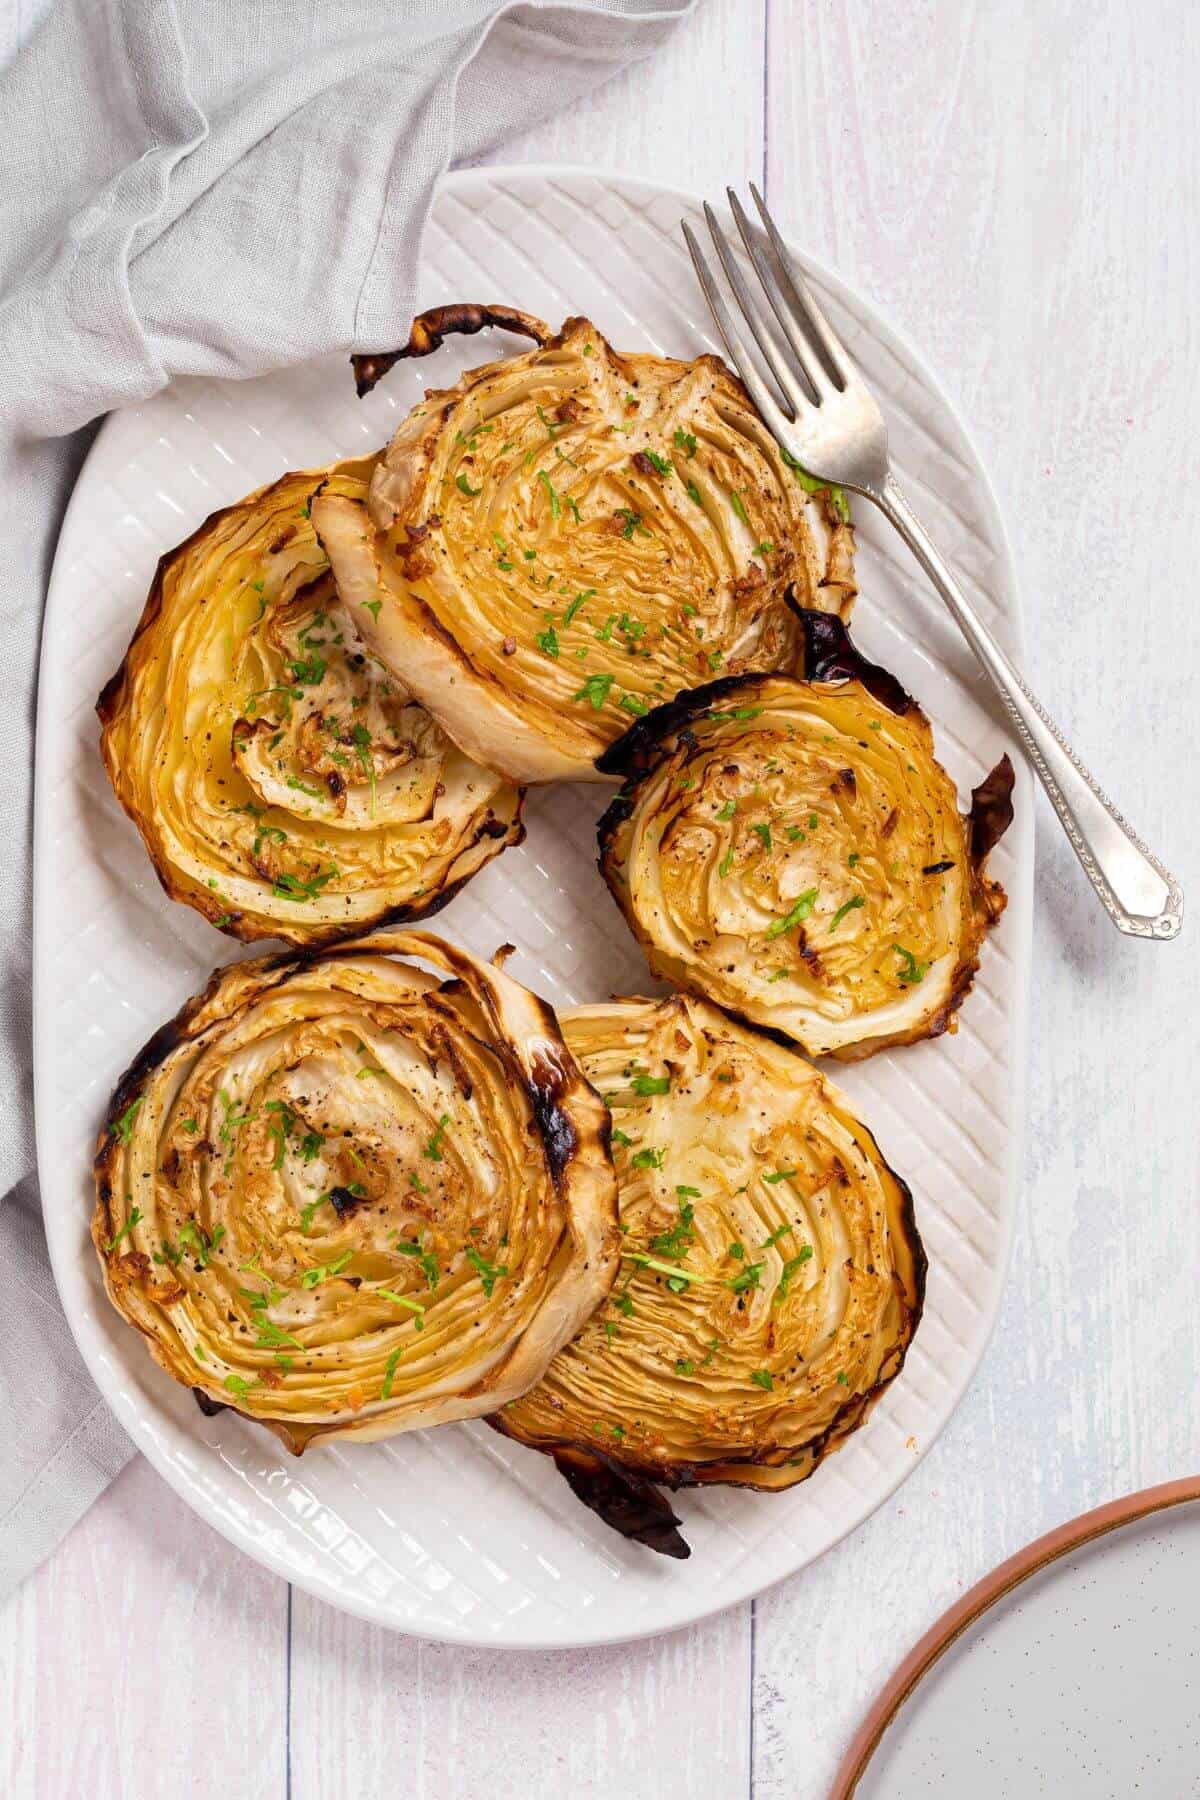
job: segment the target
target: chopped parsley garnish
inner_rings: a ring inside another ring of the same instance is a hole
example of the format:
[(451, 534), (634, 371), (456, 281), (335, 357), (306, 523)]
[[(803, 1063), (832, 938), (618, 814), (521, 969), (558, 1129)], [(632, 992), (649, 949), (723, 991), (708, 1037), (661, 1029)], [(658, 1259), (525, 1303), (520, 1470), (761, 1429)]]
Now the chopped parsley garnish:
[(650, 1249), (663, 1256), (680, 1259), (686, 1257), (687, 1251), (694, 1242), (694, 1234), (691, 1228), (696, 1211), (690, 1201), (681, 1201), (678, 1221), (667, 1231), (659, 1234), (650, 1240)]
[(774, 1185), (784, 1180), (794, 1178), (798, 1172), (794, 1167), (781, 1170), (778, 1170), (771, 1174), (763, 1176), (763, 1180), (769, 1184)]
[(450, 1121), (450, 1116), (447, 1112), (440, 1116), (435, 1130), (425, 1147), (424, 1153), (427, 1158), (438, 1162), (443, 1161), (442, 1146), (446, 1129)]
[(780, 1241), (783, 1236), (793, 1231), (795, 1226), (790, 1222), (786, 1222), (773, 1232), (762, 1243), (760, 1247), (765, 1248), (772, 1247)]
[(730, 502), (735, 514), (742, 523), (748, 525), (749, 521), (741, 493), (733, 490), (730, 495)]
[(615, 1145), (622, 1147), (628, 1147), (632, 1145), (633, 1141), (624, 1131), (614, 1128), (611, 1133), (612, 1141)]
[(237, 1113), (235, 1103), (225, 1089), (219, 1089), (218, 1096), (224, 1111), (224, 1116), (219, 1133), (220, 1140), (224, 1143), (230, 1143), (235, 1132), (258, 1115), (250, 1112)]
[(630, 508), (617, 508), (615, 516), (623, 518), (625, 522), (620, 535), (627, 541), (632, 539), (635, 532), (648, 537), (652, 535), (643, 523), (642, 515)]
[(838, 1373), (836, 1379), (839, 1385), (848, 1385), (848, 1376), (844, 1371)]
[(382, 602), (379, 598), (371, 601), (365, 601), (360, 603), (364, 609), (369, 611), (377, 621), (381, 608)]
[(370, 788), (370, 815), (374, 818), (376, 805), (376, 778), (373, 760), (369, 753), (372, 741), (369, 730), (360, 723), (356, 723), (350, 734), (361, 769), (368, 779)]
[(196, 1266), (206, 1270), (209, 1265), (209, 1256), (225, 1235), (225, 1226), (216, 1226), (212, 1232), (212, 1237), (198, 1225), (194, 1219), (185, 1219), (180, 1229), (180, 1256), (188, 1248), (196, 1259)]
[(132, 1231), (142, 1221), (143, 1215), (138, 1207), (133, 1206), (126, 1224), (103, 1246), (106, 1252), (111, 1253)]
[(144, 1096), (133, 1101), (118, 1119), (111, 1125), (111, 1134), (124, 1144), (128, 1145), (131, 1139), (134, 1122), (144, 1100)]
[(718, 874), (723, 878), (729, 874), (733, 866), (734, 860), (734, 852), (731, 846), (722, 859), (718, 866)]
[(465, 1252), (468, 1262), (475, 1268), (479, 1275), (485, 1298), (491, 1299), (497, 1279), (508, 1276), (509, 1271), (508, 1266), (503, 1264), (493, 1264), (483, 1257), (480, 1252), (473, 1247), (468, 1247)]
[(773, 1377), (770, 1371), (766, 1369), (759, 1369), (751, 1372), (750, 1378), (753, 1383), (767, 1392), (773, 1391), (774, 1386)]
[(931, 963), (918, 961), (913, 953), (897, 943), (891, 947), (902, 960), (902, 965), (898, 972), (898, 980), (907, 985), (914, 985), (923, 980), (929, 969)]
[(841, 921), (849, 912), (861, 908), (865, 905), (864, 896), (856, 895), (839, 907), (832, 918), (829, 929), (831, 933), (836, 930)]
[(327, 1193), (304, 1206), (301, 1210), (300, 1217), (301, 1229), (304, 1234), (309, 1232), (315, 1212), (323, 1205), (330, 1202), (330, 1197)]
[(426, 1310), (423, 1304), (408, 1297), (399, 1294), (388, 1288), (380, 1287), (373, 1290), (375, 1296), (388, 1300), (417, 1315), (418, 1328), (423, 1328), (423, 1316)]
[(297, 1338), (283, 1330), (266, 1317), (266, 1309), (271, 1300), (271, 1295), (264, 1293), (251, 1302), (251, 1310), (255, 1315), (255, 1324), (259, 1334), (257, 1342), (260, 1346), (273, 1348), (290, 1347), (303, 1350), (304, 1346)]
[(751, 829), (761, 840), (765, 848), (769, 851), (773, 848), (770, 823), (756, 823), (751, 825)]
[(426, 1278), (430, 1291), (437, 1289), (440, 1272), (436, 1259), (431, 1252), (424, 1250), (417, 1241), (398, 1241), (395, 1247), (398, 1253), (418, 1260)]
[(327, 668), (326, 662), (316, 651), (312, 651), (304, 661), (290, 661), (288, 665), (292, 678), (297, 684), (311, 686), (319, 685), (324, 678)]
[(584, 590), (577, 594), (564, 611), (562, 622), (565, 626), (570, 624), (575, 618), (586, 601), (596, 593), (595, 588)]
[(662, 1169), (666, 1151), (659, 1148), (647, 1147), (635, 1153), (631, 1161), (631, 1167), (639, 1169)]
[(561, 507), (559, 496), (546, 470), (539, 470), (537, 477), (548, 496), (552, 518), (560, 517)]
[(733, 799), (729, 799), (725, 803), (717, 812), (715, 816), (717, 820), (726, 821), (734, 817), (737, 809), (737, 802)]
[(703, 507), (703, 500), (699, 489), (694, 481), (689, 480), (686, 484), (686, 491), (690, 499), (698, 506)]
[(289, 899), (303, 903), (316, 899), (320, 892), (339, 872), (334, 864), (327, 869), (305, 880), (291, 874), (281, 874), (275, 878), (272, 890), (273, 897)]
[(739, 1294), (748, 1290), (758, 1288), (762, 1271), (765, 1266), (764, 1262), (749, 1264), (734, 1278), (724, 1284), (733, 1292)]
[(330, 1264), (317, 1266), (306, 1271), (301, 1278), (301, 1285), (305, 1288), (311, 1289), (325, 1281), (339, 1275), (352, 1259), (353, 1251), (347, 1251)]
[(585, 700), (590, 703), (594, 710), (600, 710), (608, 696), (614, 680), (613, 673), (601, 673), (589, 676), (583, 685), (571, 698), (575, 701)]
[(394, 1373), (402, 1354), (402, 1348), (397, 1348), (389, 1356), (385, 1365), (385, 1372), (380, 1391), (380, 1398), (385, 1400), (391, 1397)]
[(674, 434), (673, 442), (675, 447), (683, 451), (688, 458), (692, 457), (696, 453), (697, 443), (695, 436), (685, 431), (681, 428), (677, 428)]
[(638, 1073), (631, 1082), (634, 1093), (642, 1097), (667, 1094), (671, 1088), (670, 1077), (656, 1077), (646, 1073)]
[(555, 627), (552, 623), (542, 632), (536, 634), (535, 641), (544, 654), (556, 660), (560, 654), (560, 645)]
[(265, 1110), (276, 1115), (268, 1126), (268, 1130), (276, 1145), (276, 1150), (271, 1166), (275, 1170), (282, 1168), (286, 1153), (287, 1139), (296, 1125), (296, 1116), (286, 1104), (276, 1099), (266, 1103)]
[(638, 717), (646, 716), (650, 709), (647, 703), (638, 696), (630, 692), (625, 692), (618, 703), (622, 709)]
[(658, 473), (665, 476), (673, 472), (673, 465), (671, 460), (649, 449), (646, 453), (648, 459)]
[(778, 1304), (787, 1298), (792, 1280), (801, 1267), (811, 1259), (814, 1253), (811, 1245), (805, 1244), (796, 1255), (785, 1262), (774, 1298), (773, 1303)]
[(457, 476), (455, 485), (461, 493), (469, 497), (477, 497), (482, 492), (482, 488), (472, 489), (465, 473), (461, 473)]
[(648, 1268), (668, 1277), (667, 1285), (671, 1291), (678, 1293), (691, 1283), (703, 1281), (703, 1277), (685, 1270), (677, 1264), (662, 1261), (643, 1253), (627, 1253), (625, 1258), (638, 1266)]
[(195, 1134), (198, 1130), (198, 1120), (193, 1117), (188, 1117), (180, 1121), (181, 1128), (190, 1134)]
[(806, 492), (815, 495), (827, 490), (836, 513), (843, 522), (848, 522), (850, 516), (848, 499), (843, 489), (834, 484), (821, 481), (808, 474), (794, 456), (784, 448), (780, 446), (780, 454), (785, 466), (791, 469)]
[(774, 553), (776, 547), (774, 543), (770, 541), (764, 540), (754, 546), (753, 554), (758, 555), (769, 555)]
[(766, 939), (773, 940), (793, 929), (811, 915), (819, 890), (814, 887), (803, 892), (786, 915), (772, 924), (766, 932)]
[(675, 1363), (675, 1372), (680, 1375), (689, 1376), (695, 1373), (696, 1365), (691, 1359), (677, 1359)]
[(253, 855), (257, 857), (264, 842), (276, 842), (283, 843), (288, 841), (287, 833), (279, 827), (265, 826), (258, 827), (253, 842)]
[(234, 1374), (230, 1374), (224, 1378), (223, 1385), (224, 1389), (230, 1392), (240, 1399), (244, 1399), (251, 1388), (256, 1385), (255, 1381), (247, 1380)]

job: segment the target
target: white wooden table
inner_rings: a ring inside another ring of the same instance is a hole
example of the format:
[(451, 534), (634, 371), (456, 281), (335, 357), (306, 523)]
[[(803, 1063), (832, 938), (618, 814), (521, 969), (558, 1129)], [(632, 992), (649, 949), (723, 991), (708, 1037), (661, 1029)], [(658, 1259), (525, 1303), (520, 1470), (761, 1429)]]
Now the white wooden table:
[[(890, 1504), (818, 1565), (744, 1608), (671, 1638), (592, 1654), (469, 1653), (399, 1638), (340, 1615), (250, 1563), (204, 1526), (142, 1462), (133, 1464), (46, 1565), (0, 1612), (0, 1793), (14, 1800), (174, 1800), (185, 1795), (281, 1800), (619, 1795), (624, 1800), (820, 1797), (852, 1725), (894, 1661), (952, 1599), (1002, 1557), (1056, 1522), (1119, 1492), (1194, 1470), (1200, 1438), (1197, 920), (1174, 947), (1120, 940), (1093, 902), (1048, 809), (1040, 804), (1029, 1128), (1014, 1266), (999, 1328), (975, 1383), (943, 1437)], [(1035, 683), (1136, 823), (1200, 902), (1196, 456), (1200, 17), (1187, 0), (975, 0), (707, 0), (665, 53), (497, 157), (606, 165), (708, 192), (757, 178), (786, 230), (865, 291), (922, 346), (960, 403), (999, 488), (1022, 576)], [(0, 0), (0, 62), (45, 0)]]

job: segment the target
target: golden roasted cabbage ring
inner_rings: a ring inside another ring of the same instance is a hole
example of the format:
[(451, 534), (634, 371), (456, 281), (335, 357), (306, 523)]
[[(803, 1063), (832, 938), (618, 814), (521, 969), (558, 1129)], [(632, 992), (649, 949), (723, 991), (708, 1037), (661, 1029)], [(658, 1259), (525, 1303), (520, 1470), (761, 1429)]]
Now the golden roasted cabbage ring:
[[(619, 1239), (607, 1112), (566, 1048), (551, 1008), (509, 977), (432, 937), (387, 930), (314, 956), (279, 954), (218, 970), (205, 991), (150, 1041), (117, 1088), (97, 1149), (93, 1236), (113, 1306), (146, 1336), (155, 1360), (209, 1410), (225, 1405), (269, 1427), (296, 1453), (317, 1436), (373, 1438), (489, 1412), (527, 1389), (602, 1300), (616, 1273)], [(419, 958), (447, 975), (445, 981), (404, 958)]]
[(349, 612), (340, 604), (309, 514), (319, 489), (350, 499), (365, 496), (374, 458), (284, 477), (209, 518), (191, 538), (163, 558), (126, 658), (99, 698), (102, 756), (118, 798), (140, 831), (164, 887), (232, 936), (316, 944), (390, 920), (417, 918), (436, 910), (489, 859), (522, 836), (520, 791), (464, 756), (405, 687), (377, 662)]
[(612, 1109), (622, 1237), (622, 1273), (596, 1315), (555, 1359), (539, 1385), (491, 1421), (508, 1435), (551, 1454), (579, 1497), (619, 1530), (668, 1555), (687, 1556), (676, 1516), (654, 1487), (725, 1483), (775, 1490), (803, 1481), (858, 1423), (901, 1366), (921, 1313), (926, 1263), (906, 1186), (891, 1170), (847, 1097), (791, 1049), (736, 1023), (705, 1000), (676, 996), (660, 1001), (627, 999), (575, 1009), (561, 1020), (572, 1052)]
[(718, 681), (655, 711), (610, 749), (600, 765), (628, 783), (600, 820), (600, 868), (655, 973), (797, 1043), (809, 1053), (850, 1060), (951, 1029), (978, 966), (980, 945), (1007, 902), (1002, 888), (984, 873), (984, 859), (1012, 818), (1013, 769), (1006, 755), (975, 792), (969, 816), (960, 816), (953, 784), (934, 756), (930, 723), (894, 678), (857, 654), (839, 620), (810, 611), (803, 615), (810, 680), (768, 675)]
[(793, 590), (806, 606), (842, 613), (854, 597), (853, 534), (843, 493), (812, 481), (779, 451), (738, 380), (711, 354), (689, 361), (615, 351), (587, 319), (569, 318), (557, 336), (529, 317), (481, 307), (447, 307), (416, 320), (410, 346), (388, 358), (358, 359), (366, 384), (399, 354), (425, 354), (449, 332), (496, 322), (545, 340), (535, 349), (469, 371), (451, 389), (431, 391), (401, 425), (372, 475), (368, 501), (326, 491), (312, 514), (348, 611), (383, 662), (397, 671), (466, 753), (522, 782), (595, 778), (594, 759), (637, 715), (714, 674), (790, 668), (798, 650), (798, 630), (784, 597)]

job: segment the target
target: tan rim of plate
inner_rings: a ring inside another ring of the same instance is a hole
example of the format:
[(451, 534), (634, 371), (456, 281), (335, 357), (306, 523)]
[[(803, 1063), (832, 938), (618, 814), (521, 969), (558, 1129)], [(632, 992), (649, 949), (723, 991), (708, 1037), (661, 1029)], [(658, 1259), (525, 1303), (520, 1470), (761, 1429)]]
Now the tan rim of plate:
[(885, 1731), (923, 1677), (977, 1619), (1024, 1581), (1078, 1547), (1149, 1515), (1200, 1498), (1200, 1475), (1153, 1486), (1107, 1503), (1064, 1524), (1032, 1542), (997, 1567), (950, 1607), (905, 1657), (876, 1698), (850, 1744), (831, 1787), (829, 1800), (851, 1800)]

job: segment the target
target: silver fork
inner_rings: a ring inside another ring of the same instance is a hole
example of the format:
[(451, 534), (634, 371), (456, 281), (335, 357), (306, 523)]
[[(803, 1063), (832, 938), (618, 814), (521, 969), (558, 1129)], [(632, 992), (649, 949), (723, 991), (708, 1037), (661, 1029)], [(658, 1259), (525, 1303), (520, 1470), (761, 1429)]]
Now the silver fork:
[(754, 226), (732, 189), (726, 191), (735, 223), (771, 311), (750, 286), (710, 205), (704, 204), (705, 218), (731, 291), (776, 388), (763, 378), (689, 224), (680, 222), (700, 283), (727, 350), (767, 427), (811, 477), (849, 489), (870, 499), (899, 532), (933, 583), (995, 687), (1084, 870), (1114, 924), (1124, 933), (1144, 938), (1174, 939), (1182, 925), (1183, 898), (1180, 886), (1141, 841), (1091, 777), (984, 624), (890, 474), (886, 421), (858, 369), (828, 322), (784, 244), (757, 189), (750, 187), (763, 226)]

